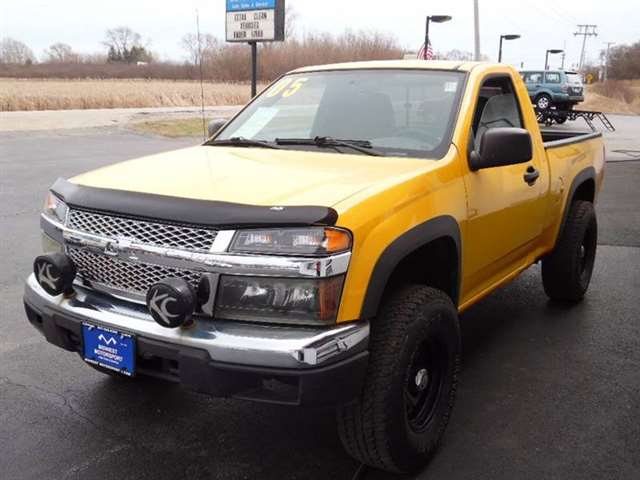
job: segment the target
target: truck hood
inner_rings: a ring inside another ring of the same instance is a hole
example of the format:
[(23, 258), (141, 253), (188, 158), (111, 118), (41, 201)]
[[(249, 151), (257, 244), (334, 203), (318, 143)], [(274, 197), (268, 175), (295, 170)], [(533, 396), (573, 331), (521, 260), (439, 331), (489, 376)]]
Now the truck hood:
[(405, 177), (408, 173), (421, 168), (431, 162), (420, 159), (399, 158), (302, 151), (198, 146), (127, 161), (86, 173), (73, 178), (71, 182), (85, 186), (186, 198), (265, 206), (317, 205), (330, 207), (347, 198), (382, 181), (392, 181), (394, 177)]

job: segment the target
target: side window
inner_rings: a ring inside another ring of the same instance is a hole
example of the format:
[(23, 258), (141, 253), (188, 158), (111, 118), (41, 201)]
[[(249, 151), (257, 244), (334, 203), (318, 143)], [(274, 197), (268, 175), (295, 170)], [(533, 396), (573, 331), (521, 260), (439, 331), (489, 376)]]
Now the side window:
[(525, 76), (525, 83), (541, 83), (542, 78), (542, 74), (539, 72), (527, 72)]
[(560, 74), (556, 72), (550, 72), (545, 74), (545, 83), (557, 84), (561, 83), (561, 81)]
[(509, 127), (523, 128), (523, 123), (522, 116), (511, 78), (507, 76), (501, 76), (488, 79), (483, 83), (480, 91), (474, 116), (473, 129), (474, 141), (475, 149), (479, 148), (482, 136), (485, 131), (492, 128)]

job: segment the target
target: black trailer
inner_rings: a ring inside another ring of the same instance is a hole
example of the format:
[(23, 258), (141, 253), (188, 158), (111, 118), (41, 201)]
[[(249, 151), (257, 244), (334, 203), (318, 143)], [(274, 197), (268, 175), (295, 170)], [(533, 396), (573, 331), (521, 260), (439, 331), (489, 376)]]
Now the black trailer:
[(584, 119), (593, 132), (597, 130), (594, 122), (597, 118), (607, 130), (612, 132), (616, 129), (603, 112), (582, 110), (559, 110), (554, 108), (542, 109), (535, 108), (536, 115), (539, 123), (548, 126), (555, 124), (562, 124), (568, 121), (574, 121), (580, 118)]

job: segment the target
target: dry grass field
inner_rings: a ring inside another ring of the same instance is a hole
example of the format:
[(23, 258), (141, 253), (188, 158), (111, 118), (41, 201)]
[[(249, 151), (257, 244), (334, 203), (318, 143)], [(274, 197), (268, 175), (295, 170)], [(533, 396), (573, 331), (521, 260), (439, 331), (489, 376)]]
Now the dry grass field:
[(640, 114), (640, 80), (622, 81), (612, 80), (604, 83), (598, 83), (587, 86), (585, 102), (578, 106), (579, 109), (601, 111), (609, 113)]
[[(123, 108), (189, 106), (200, 105), (200, 82), (190, 81), (136, 80), (51, 80), (0, 78), (0, 111)], [(242, 84), (220, 83), (204, 83), (205, 104), (209, 106), (243, 104), (249, 100), (249, 86)]]
[[(0, 78), (0, 111), (86, 109), (109, 108), (131, 108), (185, 106), (196, 106), (200, 104), (200, 83), (195, 81), (147, 80), (52, 80)], [(631, 81), (611, 81), (587, 86), (586, 101), (578, 108), (615, 113), (640, 114), (640, 79)], [(204, 83), (205, 104), (209, 106), (226, 105), (240, 105), (249, 101), (249, 86), (245, 84), (231, 83)]]

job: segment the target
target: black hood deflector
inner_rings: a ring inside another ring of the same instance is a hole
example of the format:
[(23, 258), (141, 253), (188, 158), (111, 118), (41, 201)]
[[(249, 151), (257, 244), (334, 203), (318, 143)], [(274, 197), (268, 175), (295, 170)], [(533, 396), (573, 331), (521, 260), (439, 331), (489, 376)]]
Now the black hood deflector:
[(77, 208), (122, 216), (164, 221), (170, 223), (207, 226), (220, 228), (255, 227), (305, 226), (317, 225), (332, 226), (336, 224), (339, 215), (333, 208), (320, 206), (259, 206), (225, 202), (190, 199), (152, 194), (91, 187), (75, 184), (61, 178), (51, 187), (51, 191), (60, 197), (70, 206)]

